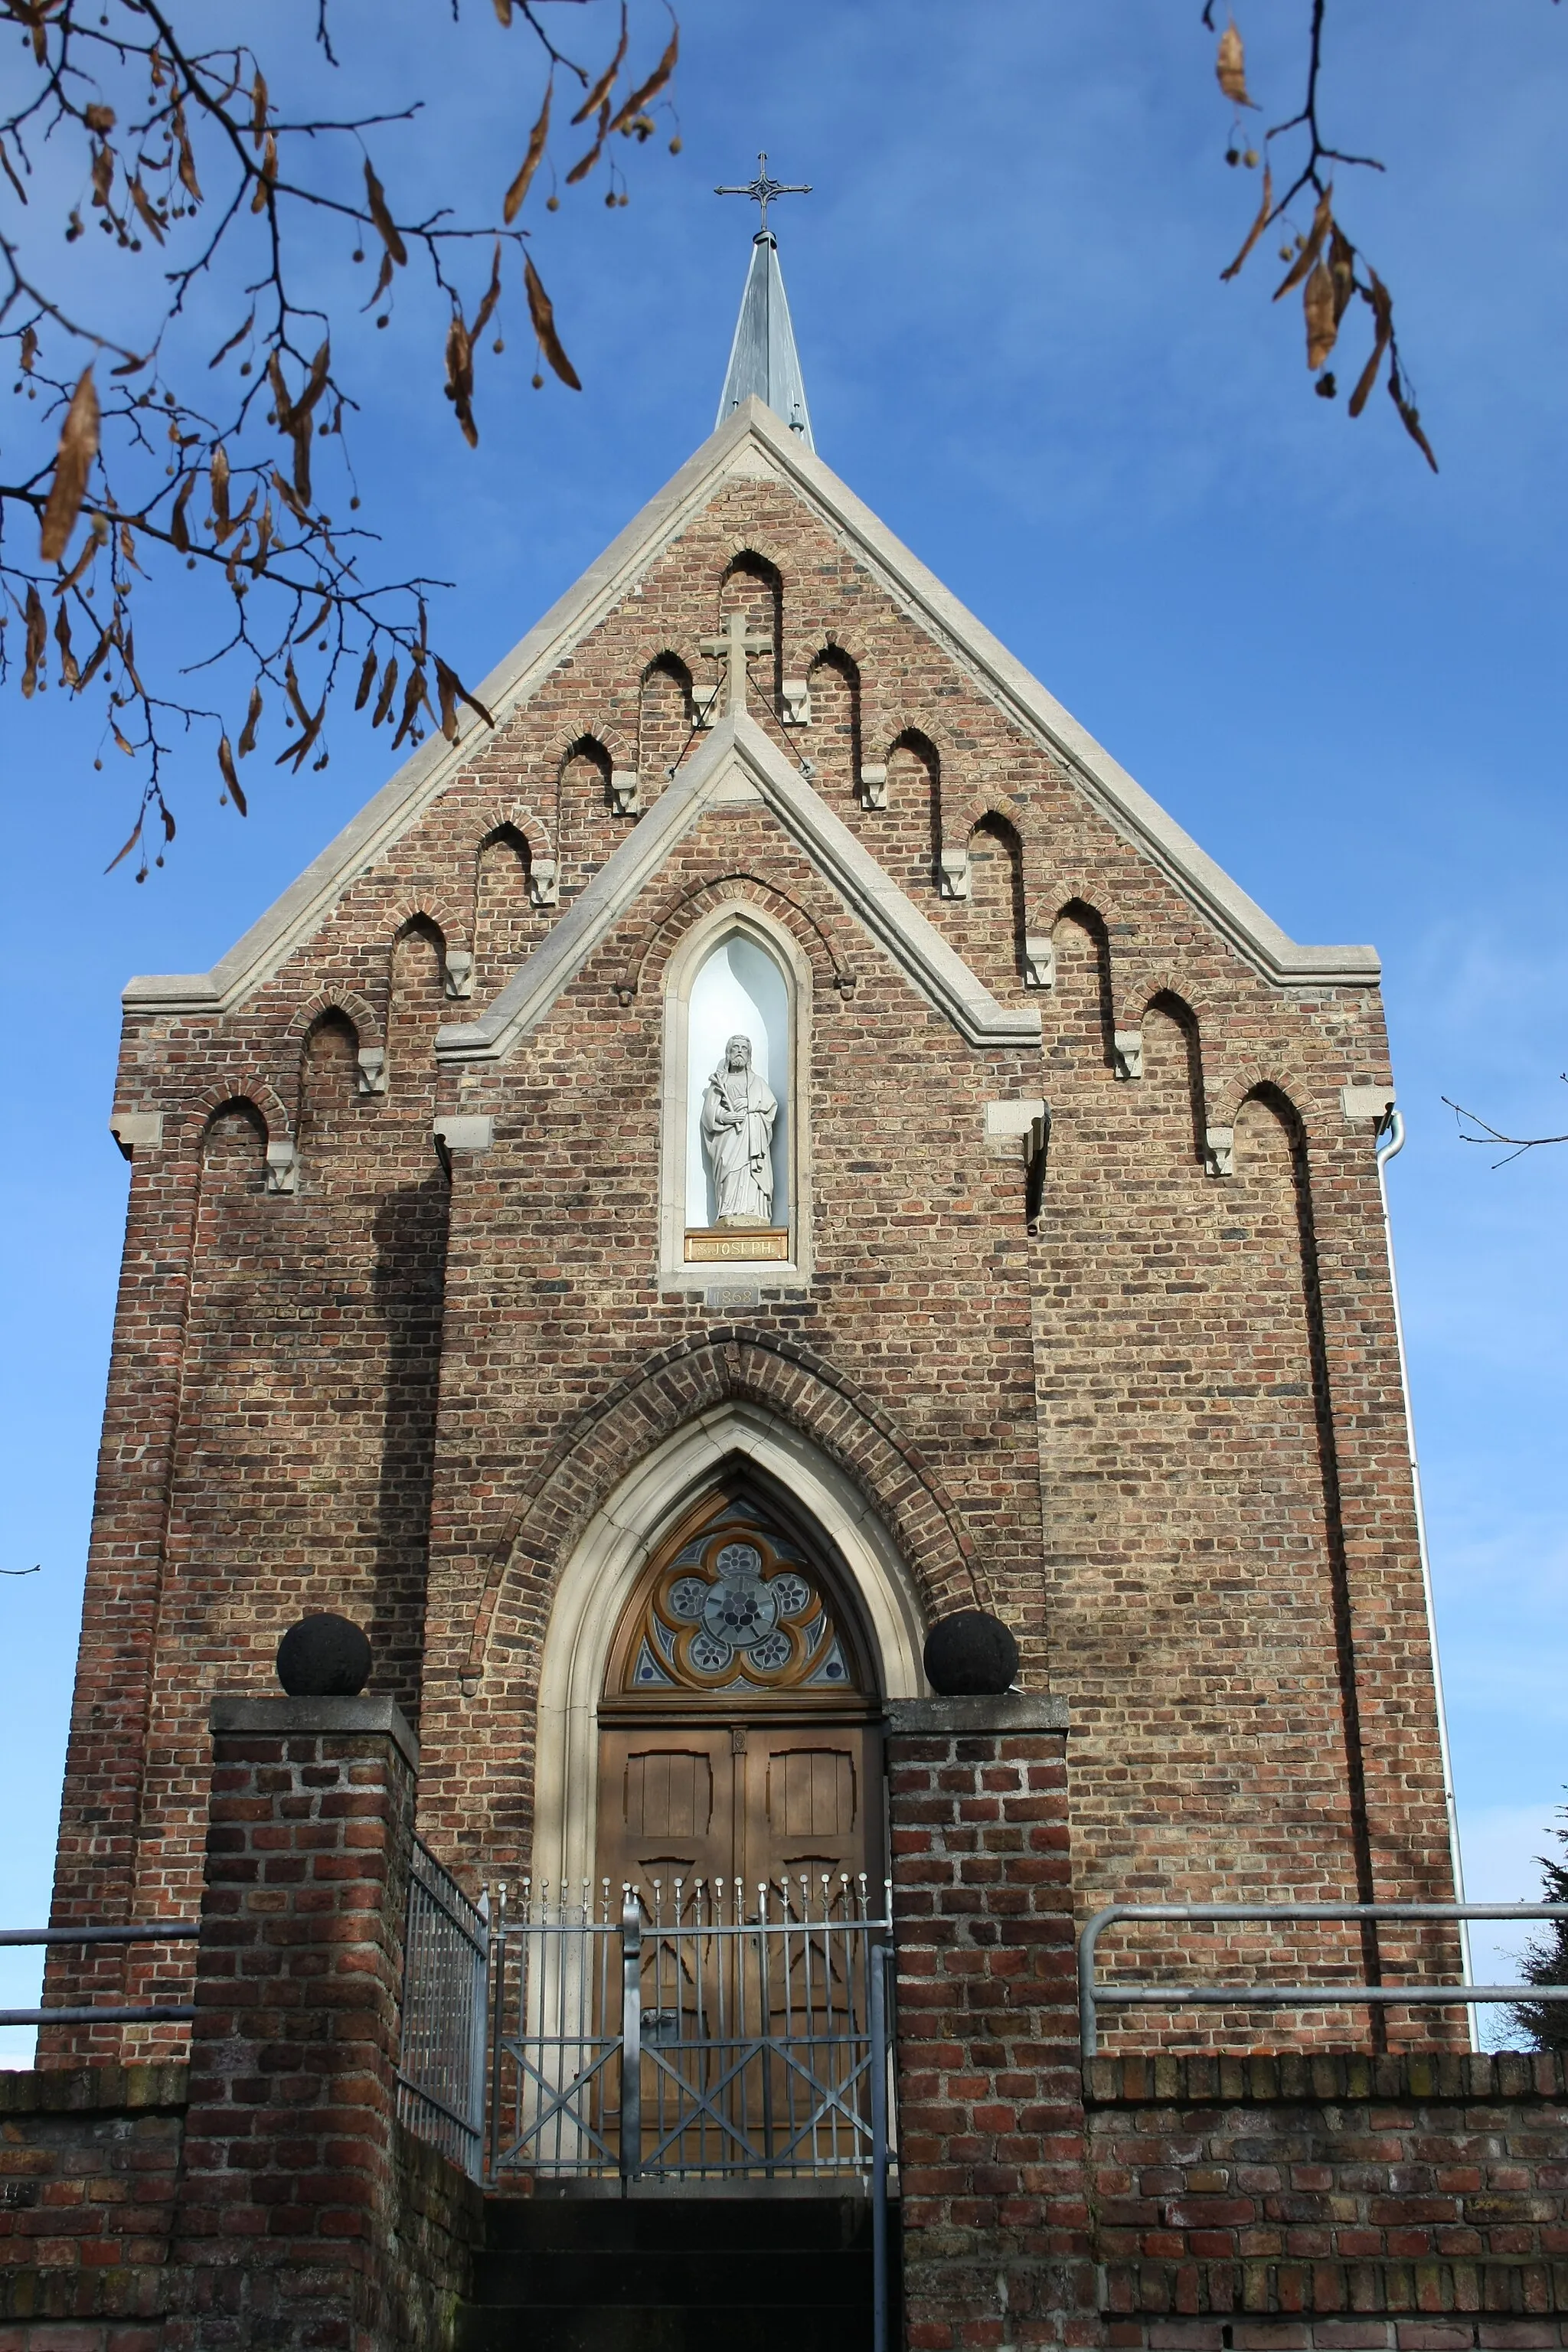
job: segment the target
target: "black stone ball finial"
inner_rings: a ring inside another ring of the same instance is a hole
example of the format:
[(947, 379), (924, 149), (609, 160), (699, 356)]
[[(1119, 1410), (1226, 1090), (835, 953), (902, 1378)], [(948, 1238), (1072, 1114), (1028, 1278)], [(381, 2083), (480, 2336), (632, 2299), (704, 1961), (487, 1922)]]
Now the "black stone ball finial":
[(361, 1694), (371, 1671), (372, 1653), (368, 1638), (360, 1627), (340, 1614), (325, 1612), (306, 1615), (281, 1636), (277, 1654), (276, 1672), (285, 1692), (291, 1696), (350, 1696)]
[(1010, 1689), (1018, 1670), (1019, 1654), (1013, 1633), (990, 1612), (973, 1610), (956, 1612), (938, 1622), (924, 1644), (924, 1669), (933, 1688), (942, 1696), (999, 1695)]

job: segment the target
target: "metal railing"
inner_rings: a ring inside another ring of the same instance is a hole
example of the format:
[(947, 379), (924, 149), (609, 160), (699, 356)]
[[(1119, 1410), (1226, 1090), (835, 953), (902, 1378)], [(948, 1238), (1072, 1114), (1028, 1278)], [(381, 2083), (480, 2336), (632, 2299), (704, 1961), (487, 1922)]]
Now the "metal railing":
[(473, 1903), (450, 1874), (416, 1838), (412, 1852), (406, 1916), (397, 2102), (398, 2119), (411, 2131), (435, 2146), (476, 2179), (482, 2172), (486, 2032), (489, 1957), (488, 1899)]
[(489, 2174), (617, 2178), (624, 2187), (666, 2179), (855, 2177), (884, 2187), (890, 2147), (887, 1960), (891, 1949), (888, 1916), (873, 1916), (865, 1878), (759, 1885), (750, 1916), (740, 1881), (686, 1882), (655, 1883), (646, 1901), (626, 1888), (617, 1913), (607, 1880), (569, 1900), (524, 1884), (521, 1906), (509, 1911), (503, 1887), (494, 1921)]
[(1391, 1984), (1340, 1981), (1316, 1985), (1228, 1985), (1096, 1981), (1095, 1960), (1099, 1937), (1115, 1924), (1131, 1921), (1226, 1921), (1459, 1922), (1477, 1919), (1534, 1921), (1568, 1920), (1568, 1905), (1358, 1904), (1285, 1904), (1268, 1905), (1183, 1904), (1111, 1905), (1095, 1915), (1084, 1927), (1079, 1943), (1079, 1983), (1082, 2053), (1086, 2060), (1098, 2053), (1098, 2010), (1104, 2007), (1190, 2007), (1310, 2009), (1326, 2006), (1467, 2006), (1483, 2003), (1531, 2004), (1568, 2000), (1568, 1986), (1486, 1985), (1443, 1983)]
[[(0, 1947), (67, 1947), (191, 1940), (200, 1936), (199, 1921), (155, 1921), (123, 1925), (97, 1924), (32, 1930), (0, 1929)], [(195, 2017), (195, 2005), (188, 2000), (126, 2004), (86, 2004), (0, 2010), (0, 2026), (188, 2022)]]

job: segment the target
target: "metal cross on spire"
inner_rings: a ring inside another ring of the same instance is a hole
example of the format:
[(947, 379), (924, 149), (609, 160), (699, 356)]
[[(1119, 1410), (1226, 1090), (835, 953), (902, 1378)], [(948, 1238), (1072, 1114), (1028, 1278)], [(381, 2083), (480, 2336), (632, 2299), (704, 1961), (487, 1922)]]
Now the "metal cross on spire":
[(767, 155), (763, 151), (759, 155), (759, 173), (752, 182), (741, 185), (723, 185), (715, 187), (714, 193), (742, 194), (758, 203), (761, 213), (760, 234), (768, 234), (767, 211), (768, 205), (784, 194), (813, 193), (809, 184), (784, 184), (769, 176), (766, 170)]

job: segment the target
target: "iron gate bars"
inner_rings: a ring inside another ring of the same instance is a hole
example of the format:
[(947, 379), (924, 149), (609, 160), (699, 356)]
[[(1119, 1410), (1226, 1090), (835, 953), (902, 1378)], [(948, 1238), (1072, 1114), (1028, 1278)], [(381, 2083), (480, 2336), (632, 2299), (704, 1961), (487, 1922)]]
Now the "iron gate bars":
[(1182, 1904), (1112, 1905), (1095, 1915), (1083, 1927), (1078, 1950), (1082, 2054), (1086, 2060), (1097, 2055), (1099, 2008), (1205, 2006), (1226, 2008), (1310, 2009), (1321, 2006), (1521, 2004), (1568, 2000), (1568, 1986), (1352, 1983), (1288, 1986), (1103, 1982), (1095, 1978), (1096, 1948), (1100, 1936), (1116, 1923), (1146, 1921), (1464, 1921), (1473, 1919), (1542, 1921), (1568, 1919), (1568, 1905), (1360, 1904), (1287, 1904), (1269, 1905)]
[(433, 2144), (476, 2179), (480, 2177), (484, 2134), (484, 2064), (489, 1945), (487, 1899), (476, 1905), (417, 1838), (413, 1846), (406, 1916), (401, 2037), (397, 2080), (397, 2118), (416, 2136)]
[(842, 1874), (759, 1886), (748, 1917), (740, 1882), (673, 1882), (668, 1911), (662, 1881), (646, 1896), (627, 1888), (616, 1916), (608, 1881), (572, 1900), (525, 1887), (517, 1915), (500, 1907), (494, 1925), (495, 1996), (492, 2003), (490, 2173), (617, 2177), (623, 2187), (672, 2178), (859, 2178), (874, 2188), (884, 2180), (889, 2158), (888, 2033), (885, 1967), (891, 1939), (887, 1916), (872, 1916), (866, 1883)]

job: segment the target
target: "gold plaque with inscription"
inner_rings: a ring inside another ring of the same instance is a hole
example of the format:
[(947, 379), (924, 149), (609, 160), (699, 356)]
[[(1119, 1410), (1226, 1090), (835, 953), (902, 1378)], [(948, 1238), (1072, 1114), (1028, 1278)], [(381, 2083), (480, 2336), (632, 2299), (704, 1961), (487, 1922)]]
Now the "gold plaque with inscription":
[(789, 1229), (757, 1227), (733, 1230), (713, 1229), (688, 1229), (685, 1235), (685, 1261), (689, 1263), (750, 1263), (788, 1261), (790, 1254)]

